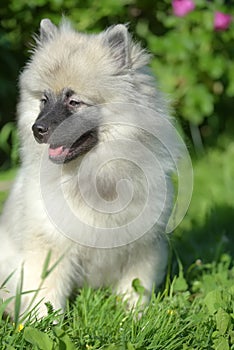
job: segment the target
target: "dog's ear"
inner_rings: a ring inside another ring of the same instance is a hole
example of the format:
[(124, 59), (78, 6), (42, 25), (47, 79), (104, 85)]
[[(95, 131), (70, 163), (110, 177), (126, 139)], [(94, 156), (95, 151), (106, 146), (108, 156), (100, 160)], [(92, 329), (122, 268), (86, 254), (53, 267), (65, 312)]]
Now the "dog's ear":
[(56, 26), (48, 19), (42, 19), (40, 23), (40, 42), (42, 42), (42, 43), (50, 40), (53, 39), (58, 30)]
[(106, 45), (108, 45), (111, 51), (111, 53), (113, 57), (117, 62), (120, 68), (121, 67), (126, 67), (130, 65), (129, 48), (131, 39), (126, 26), (122, 24), (117, 24), (119, 25), (110, 26), (105, 33), (104, 40)]

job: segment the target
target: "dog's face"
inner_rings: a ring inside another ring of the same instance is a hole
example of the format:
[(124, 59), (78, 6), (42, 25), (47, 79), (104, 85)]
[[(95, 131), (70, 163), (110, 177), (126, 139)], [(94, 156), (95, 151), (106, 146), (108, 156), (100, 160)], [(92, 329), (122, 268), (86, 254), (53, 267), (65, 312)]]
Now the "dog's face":
[(48, 20), (42, 20), (38, 45), (31, 61), (24, 73), (24, 77), (32, 94), (40, 100), (40, 111), (32, 126), (33, 134), (37, 142), (49, 144), (49, 158), (56, 163), (63, 163), (68, 162), (89, 151), (97, 144), (100, 122), (101, 121), (99, 105), (118, 102), (124, 99), (128, 88), (133, 86), (128, 83), (126, 77), (130, 70), (130, 59), (129, 55), (131, 42), (126, 27), (121, 24), (110, 28), (105, 32), (98, 35), (86, 35), (76, 32), (66, 25), (58, 28)]
[(45, 91), (41, 99), (39, 115), (32, 127), (34, 137), (38, 143), (49, 143), (49, 159), (56, 163), (66, 163), (87, 152), (98, 143), (98, 129), (99, 113), (98, 108), (87, 101), (83, 101), (71, 88), (65, 88), (57, 94), (50, 90)]

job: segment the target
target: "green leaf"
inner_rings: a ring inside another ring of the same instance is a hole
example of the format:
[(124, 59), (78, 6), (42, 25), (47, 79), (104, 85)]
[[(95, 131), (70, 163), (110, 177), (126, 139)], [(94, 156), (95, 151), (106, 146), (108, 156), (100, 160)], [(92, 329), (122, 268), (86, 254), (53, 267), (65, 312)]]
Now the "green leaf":
[(7, 154), (9, 152), (10, 148), (9, 144), (8, 143), (8, 139), (12, 133), (15, 129), (15, 124), (13, 122), (9, 122), (3, 126), (0, 133), (0, 148), (4, 150)]
[(205, 298), (204, 301), (205, 304), (208, 309), (210, 315), (214, 314), (217, 311), (222, 304), (222, 295), (220, 291), (218, 290), (214, 290), (210, 292), (209, 292)]
[(188, 287), (188, 285), (184, 277), (182, 275), (177, 277), (176, 277), (175, 281), (174, 279), (173, 289), (175, 292), (179, 292), (186, 291)]
[(52, 350), (53, 346), (53, 342), (47, 334), (36, 329), (32, 327), (26, 327), (24, 331), (24, 339), (31, 344), (37, 347), (41, 350)]
[(214, 349), (217, 350), (230, 350), (228, 339), (227, 339), (224, 337), (219, 337), (219, 338), (214, 340)]
[(188, 120), (192, 121), (196, 124), (200, 123), (204, 118), (205, 116), (209, 116), (212, 114), (214, 107), (214, 97), (205, 86), (201, 84), (198, 84), (194, 86), (190, 86), (190, 87), (185, 97), (183, 109), (184, 114)]
[(138, 295), (143, 295), (145, 290), (145, 289), (142, 285), (139, 279), (137, 278), (132, 281), (132, 286), (136, 293), (140, 294)]
[[(59, 340), (59, 348), (63, 348), (67, 350), (76, 350), (76, 348), (74, 344), (72, 342), (69, 336), (66, 334), (64, 330), (58, 327), (54, 327), (54, 329), (53, 329), (55, 334)], [(63, 346), (63, 347), (61, 346), (62, 344)]]
[(231, 321), (231, 319), (230, 315), (221, 308), (219, 308), (217, 313), (216, 316), (216, 320), (217, 328), (220, 334), (223, 335), (225, 334), (228, 329), (229, 325)]
[(176, 292), (182, 292), (187, 290), (188, 289), (188, 285), (184, 277), (183, 268), (181, 261), (178, 258), (179, 272), (179, 276), (176, 276), (173, 282), (173, 291)]

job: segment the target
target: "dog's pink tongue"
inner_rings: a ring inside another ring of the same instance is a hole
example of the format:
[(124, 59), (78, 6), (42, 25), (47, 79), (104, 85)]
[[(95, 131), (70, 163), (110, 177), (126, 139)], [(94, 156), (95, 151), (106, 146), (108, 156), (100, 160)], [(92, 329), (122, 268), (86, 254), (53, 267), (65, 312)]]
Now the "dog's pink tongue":
[(54, 148), (54, 149), (49, 147), (49, 156), (54, 157), (60, 156), (63, 152), (63, 146), (59, 146), (61, 147)]

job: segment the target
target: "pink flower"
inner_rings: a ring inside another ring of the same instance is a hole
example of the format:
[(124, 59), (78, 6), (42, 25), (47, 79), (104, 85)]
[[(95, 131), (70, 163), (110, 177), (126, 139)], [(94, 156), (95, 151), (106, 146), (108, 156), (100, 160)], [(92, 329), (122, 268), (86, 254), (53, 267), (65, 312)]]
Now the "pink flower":
[(190, 12), (194, 10), (195, 6), (194, 2), (191, 0), (173, 0), (172, 2), (173, 12), (175, 16), (182, 17), (184, 16)]
[(225, 14), (221, 12), (215, 12), (214, 21), (214, 29), (218, 31), (225, 30), (228, 28), (232, 19), (231, 15)]

